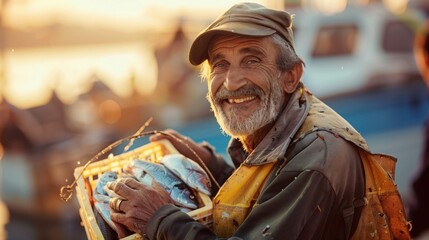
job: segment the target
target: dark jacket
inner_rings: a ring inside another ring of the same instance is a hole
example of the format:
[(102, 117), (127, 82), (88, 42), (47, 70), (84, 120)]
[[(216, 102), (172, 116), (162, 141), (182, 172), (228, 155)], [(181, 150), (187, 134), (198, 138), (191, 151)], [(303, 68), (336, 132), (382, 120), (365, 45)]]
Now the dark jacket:
[[(241, 164), (254, 165), (261, 165), (271, 162), (275, 162), (276, 166), (269, 176), (257, 200), (257, 206), (251, 211), (246, 219), (239, 227), (231, 239), (349, 239), (355, 229), (360, 213), (360, 207), (355, 204), (364, 198), (364, 174), (357, 147), (367, 149), (367, 145), (360, 135), (342, 118), (302, 88), (294, 93), (273, 127), (258, 146), (248, 157), (244, 151), (239, 141), (232, 139), (228, 148), (228, 152), (236, 167)], [(175, 207), (168, 205), (157, 211), (147, 225), (146, 234), (149, 239), (213, 239), (217, 238), (211, 230), (195, 221)], [(210, 167), (223, 183), (224, 176), (231, 172), (231, 168), (224, 164), (218, 167), (214, 164)], [(219, 163), (218, 158), (215, 162)]]
[(415, 178), (412, 182), (413, 198), (409, 207), (409, 215), (412, 222), (413, 227), (411, 232), (414, 237), (425, 234), (425, 231), (429, 231), (429, 222), (427, 218), (429, 214), (429, 193), (428, 189), (429, 179), (429, 115), (428, 117), (425, 126), (423, 150), (420, 161), (419, 170)]

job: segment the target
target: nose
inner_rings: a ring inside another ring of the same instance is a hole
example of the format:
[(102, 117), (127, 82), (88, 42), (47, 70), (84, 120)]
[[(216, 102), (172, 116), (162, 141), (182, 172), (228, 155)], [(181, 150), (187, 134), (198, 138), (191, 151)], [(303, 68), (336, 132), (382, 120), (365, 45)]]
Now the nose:
[(246, 79), (243, 75), (239, 67), (236, 67), (230, 66), (226, 75), (226, 76), (225, 80), (223, 84), (227, 90), (232, 91), (234, 91), (242, 87), (247, 84), (247, 80)]

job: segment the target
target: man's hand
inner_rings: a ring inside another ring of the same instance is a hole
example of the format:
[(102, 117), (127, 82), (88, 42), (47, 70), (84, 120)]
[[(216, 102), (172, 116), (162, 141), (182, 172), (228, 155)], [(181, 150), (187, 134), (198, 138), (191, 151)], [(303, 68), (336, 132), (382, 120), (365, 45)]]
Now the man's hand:
[(162, 131), (169, 135), (162, 134), (158, 134), (150, 136), (150, 141), (155, 141), (163, 139), (169, 140), (178, 151), (180, 153), (188, 158), (189, 158), (201, 165), (200, 161), (198, 159), (195, 155), (189, 148), (191, 148), (201, 159), (206, 165), (211, 157), (211, 154), (209, 150), (201, 146), (196, 143), (191, 139), (180, 134), (174, 130), (170, 129), (165, 129), (167, 130)]
[(145, 232), (145, 228), (147, 223), (154, 213), (161, 207), (167, 204), (174, 204), (167, 192), (154, 180), (152, 188), (139, 182), (132, 178), (123, 178), (107, 185), (109, 189), (110, 189), (120, 196), (122, 200), (114, 199), (114, 205), (110, 204), (111, 208), (111, 218), (116, 224), (118, 233), (120, 238), (126, 237), (129, 233), (129, 230), (143, 235)]

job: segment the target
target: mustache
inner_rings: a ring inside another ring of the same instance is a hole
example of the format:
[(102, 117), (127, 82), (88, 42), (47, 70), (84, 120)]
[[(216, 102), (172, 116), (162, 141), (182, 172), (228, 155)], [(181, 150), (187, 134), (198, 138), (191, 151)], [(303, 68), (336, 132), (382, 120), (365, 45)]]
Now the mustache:
[(231, 91), (227, 90), (224, 86), (221, 86), (214, 96), (214, 100), (216, 103), (220, 103), (225, 100), (229, 98), (232, 98), (246, 96), (250, 96), (255, 95), (261, 98), (264, 96), (264, 92), (259, 87), (252, 85), (246, 85), (234, 91)]

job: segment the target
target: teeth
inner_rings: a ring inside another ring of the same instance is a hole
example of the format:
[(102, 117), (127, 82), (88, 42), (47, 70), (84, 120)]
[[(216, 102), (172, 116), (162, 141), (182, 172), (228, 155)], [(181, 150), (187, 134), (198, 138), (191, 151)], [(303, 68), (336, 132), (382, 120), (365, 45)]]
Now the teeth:
[(251, 96), (247, 97), (241, 98), (236, 98), (232, 99), (230, 98), (228, 99), (228, 103), (242, 103), (246, 101), (249, 101), (255, 99), (255, 96)]

